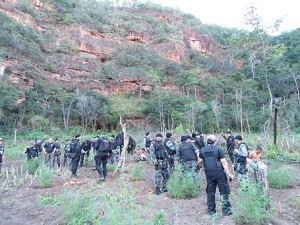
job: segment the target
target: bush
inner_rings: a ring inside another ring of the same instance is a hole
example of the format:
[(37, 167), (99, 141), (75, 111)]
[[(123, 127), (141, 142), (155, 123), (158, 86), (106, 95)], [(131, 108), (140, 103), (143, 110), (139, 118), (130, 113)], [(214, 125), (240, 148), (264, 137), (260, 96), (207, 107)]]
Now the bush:
[(155, 214), (154, 222), (153, 220), (153, 225), (164, 225), (166, 224), (165, 219), (165, 215), (163, 210), (160, 211)]
[(28, 174), (33, 175), (37, 172), (38, 169), (40, 164), (40, 160), (38, 159), (31, 159), (33, 160), (28, 160), (27, 163), (27, 170)]
[(90, 190), (86, 190), (85, 192), (67, 192), (62, 196), (64, 209), (63, 210), (64, 214), (65, 224), (72, 225), (77, 225), (96, 224), (100, 224), (96, 221), (97, 215), (95, 208), (96, 202), (95, 197)]
[(132, 169), (130, 174), (133, 181), (137, 181), (144, 180), (146, 174), (146, 170), (145, 170), (144, 166), (138, 163), (139, 164), (135, 164)]
[(270, 203), (270, 199), (268, 195), (258, 183), (253, 182), (245, 182), (241, 184), (240, 188), (238, 191), (238, 193), (233, 195), (233, 198), (235, 202), (233, 210), (233, 214), (238, 224), (247, 223), (253, 223), (258, 224), (265, 223), (270, 220), (271, 214), (269, 209)]
[(54, 175), (52, 170), (44, 164), (43, 164), (39, 167), (38, 174), (38, 178), (37, 178), (39, 186), (45, 188), (53, 186), (54, 179)]
[(268, 148), (267, 152), (266, 153), (266, 158), (268, 159), (277, 161), (278, 159), (278, 152), (276, 148), (277, 147), (273, 145), (269, 145)]
[(39, 196), (38, 204), (40, 205), (49, 206), (60, 206), (62, 203), (59, 197), (56, 196), (51, 194), (52, 193), (46, 193), (42, 196)]
[(276, 168), (273, 165), (273, 167), (269, 169), (268, 175), (268, 179), (270, 188), (279, 189), (283, 189), (291, 186), (293, 182), (294, 178), (294, 174), (291, 168), (286, 166), (284, 166), (281, 168), (280, 169)]
[(200, 183), (196, 181), (195, 180), (193, 176), (200, 176), (197, 174), (192, 173), (194, 172), (183, 172), (182, 168), (180, 166), (172, 175), (168, 181), (167, 184), (167, 188), (168, 192), (172, 198), (180, 199), (193, 198), (199, 196), (200, 192)]

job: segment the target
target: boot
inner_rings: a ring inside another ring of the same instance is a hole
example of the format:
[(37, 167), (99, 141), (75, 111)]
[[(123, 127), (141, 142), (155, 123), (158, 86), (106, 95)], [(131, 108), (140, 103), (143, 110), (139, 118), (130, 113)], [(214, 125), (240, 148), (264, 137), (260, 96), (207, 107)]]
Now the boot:
[(155, 188), (155, 193), (156, 195), (160, 195), (161, 193), (160, 188), (158, 187)]

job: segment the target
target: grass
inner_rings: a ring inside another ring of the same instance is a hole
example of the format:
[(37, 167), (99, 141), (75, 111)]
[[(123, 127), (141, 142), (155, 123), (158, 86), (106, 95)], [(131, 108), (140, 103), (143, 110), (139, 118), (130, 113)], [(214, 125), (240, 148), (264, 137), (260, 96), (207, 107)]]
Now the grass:
[(154, 222), (153, 220), (153, 225), (164, 225), (166, 224), (165, 219), (165, 214), (163, 210), (158, 211), (155, 215)]
[(54, 175), (53, 170), (52, 170), (43, 163), (42, 163), (39, 168), (38, 171), (38, 175), (37, 179), (39, 186), (45, 188), (50, 187), (54, 185)]
[(107, 164), (107, 171), (110, 172), (114, 172), (117, 166), (116, 164)]
[(240, 188), (237, 193), (238, 194), (233, 194), (233, 199), (235, 203), (233, 209), (233, 214), (238, 224), (264, 224), (268, 222), (271, 218), (271, 213), (269, 209), (270, 205), (270, 199), (268, 195), (259, 184), (254, 182), (249, 181), (241, 184)]
[(193, 176), (200, 176), (197, 174), (192, 174), (195, 172), (183, 172), (182, 168), (178, 167), (169, 179), (167, 183), (167, 189), (169, 194), (171, 198), (182, 199), (193, 198), (199, 196), (201, 188), (200, 183), (199, 183), (195, 181)]
[(50, 206), (60, 206), (62, 203), (59, 197), (51, 194), (52, 193), (45, 193), (44, 195), (40, 196), (39, 197), (38, 203), (39, 205)]
[(33, 175), (36, 173), (39, 167), (40, 163), (40, 159), (36, 158), (38, 159), (27, 160), (26, 165), (28, 167), (26, 167), (28, 174)]
[(140, 163), (137, 163), (132, 167), (130, 175), (131, 176), (131, 180), (136, 181), (144, 180), (145, 179), (146, 171), (145, 167)]
[(295, 176), (291, 168), (287, 166), (283, 166), (280, 168), (277, 167), (279, 166), (272, 166), (268, 171), (268, 179), (270, 188), (278, 189), (282, 189), (290, 187), (293, 183), (294, 177)]

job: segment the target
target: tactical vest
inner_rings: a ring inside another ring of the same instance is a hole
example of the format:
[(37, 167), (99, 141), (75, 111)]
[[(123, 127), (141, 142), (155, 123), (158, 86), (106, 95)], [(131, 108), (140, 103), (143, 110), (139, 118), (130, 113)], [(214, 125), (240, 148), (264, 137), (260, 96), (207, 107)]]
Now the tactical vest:
[(172, 140), (166, 139), (164, 141), (164, 146), (166, 150), (167, 150), (169, 155), (175, 155), (176, 154), (176, 150), (173, 150), (168, 147), (167, 142)]
[(223, 170), (223, 167), (221, 162), (219, 158), (219, 154), (218, 150), (219, 148), (215, 146), (211, 145), (206, 146), (201, 152), (204, 161), (204, 165), (205, 171), (212, 171)]
[[(247, 163), (247, 157), (241, 156), (237, 154), (236, 154), (235, 158), (236, 156), (236, 162), (241, 164), (242, 165), (246, 165)], [(240, 148), (240, 145), (244, 144), (246, 146), (247, 152), (248, 154), (248, 145), (244, 142), (240, 142), (242, 143), (238, 144), (238, 148)]]
[(197, 159), (197, 157), (192, 145), (192, 143), (181, 143), (179, 149), (181, 157), (183, 162), (192, 161), (196, 161)]
[(154, 141), (153, 141), (155, 148), (155, 153), (156, 159), (165, 159), (166, 157), (165, 149), (162, 142)]

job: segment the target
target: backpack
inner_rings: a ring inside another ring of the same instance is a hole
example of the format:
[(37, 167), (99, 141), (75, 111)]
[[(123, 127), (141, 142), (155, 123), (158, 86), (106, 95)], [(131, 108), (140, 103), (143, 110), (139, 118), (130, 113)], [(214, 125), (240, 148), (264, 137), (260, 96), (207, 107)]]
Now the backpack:
[(110, 143), (108, 139), (103, 137), (103, 138), (100, 139), (100, 143), (98, 149), (96, 149), (100, 152), (108, 152), (110, 149)]

